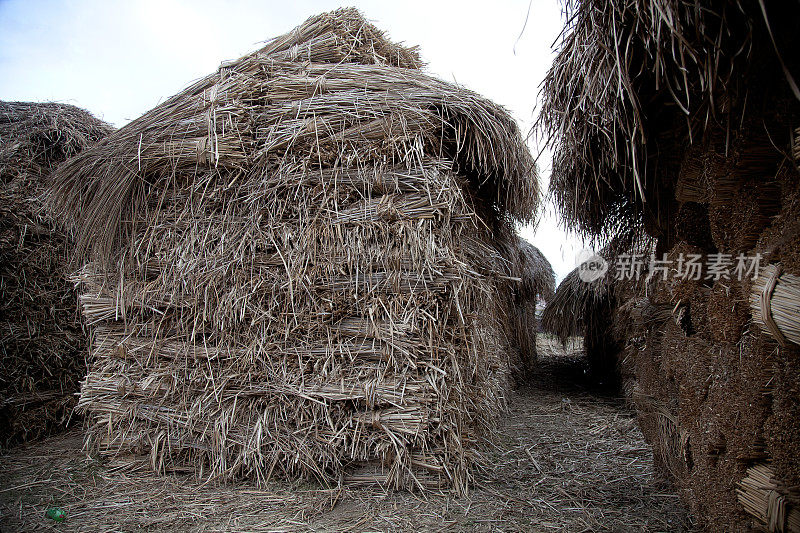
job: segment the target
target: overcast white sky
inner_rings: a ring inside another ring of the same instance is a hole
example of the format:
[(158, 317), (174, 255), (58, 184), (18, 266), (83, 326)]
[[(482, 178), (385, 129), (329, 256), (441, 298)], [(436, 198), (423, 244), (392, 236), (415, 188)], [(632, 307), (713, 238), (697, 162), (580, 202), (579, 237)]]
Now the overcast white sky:
[[(77, 0), (69, 1), (0, 0), (0, 100), (59, 101), (79, 105), (119, 128), (200, 77), (214, 71), (222, 60), (234, 59), (257, 48), (260, 42), (290, 30), (313, 14), (353, 4), (394, 40), (418, 45), (431, 73), (476, 91), (509, 109), (527, 134), (534, 119), (538, 87), (554, 57), (551, 48), (563, 25), (559, 0), (531, 0), (528, 20), (523, 33), (530, 0), (459, 1), (409, 0), (403, 2), (338, 0), (272, 1), (261, 0), (211, 1), (136, 0), (124, 1)], [(540, 248), (553, 265), (558, 281), (574, 268), (580, 242), (556, 227), (551, 204), (540, 213), (538, 228), (523, 228), (520, 233)], [(549, 153), (539, 159), (542, 187), (546, 189), (550, 166)]]

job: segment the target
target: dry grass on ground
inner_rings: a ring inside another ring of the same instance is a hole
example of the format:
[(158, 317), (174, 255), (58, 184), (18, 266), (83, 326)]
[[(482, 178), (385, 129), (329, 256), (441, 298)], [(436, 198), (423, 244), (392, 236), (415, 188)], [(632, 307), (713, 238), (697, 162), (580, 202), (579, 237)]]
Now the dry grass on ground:
[[(160, 477), (146, 472), (131, 474), (85, 458), (81, 450), (82, 436), (79, 430), (14, 450), (0, 458), (0, 530), (77, 531), (423, 531), (682, 531), (690, 526), (674, 490), (654, 476), (650, 448), (645, 444), (633, 416), (620, 399), (599, 397), (580, 389), (581, 371), (574, 354), (565, 354), (546, 341), (540, 345), (542, 364), (530, 385), (511, 394), (510, 408), (495, 442), (485, 448), (490, 467), (477, 473), (477, 483), (468, 497), (383, 492), (374, 488), (324, 490), (309, 483), (272, 482), (266, 491), (246, 484), (221, 486), (201, 485), (189, 476)], [(44, 518), (45, 509), (57, 505), (67, 512), (66, 522), (56, 523)]]

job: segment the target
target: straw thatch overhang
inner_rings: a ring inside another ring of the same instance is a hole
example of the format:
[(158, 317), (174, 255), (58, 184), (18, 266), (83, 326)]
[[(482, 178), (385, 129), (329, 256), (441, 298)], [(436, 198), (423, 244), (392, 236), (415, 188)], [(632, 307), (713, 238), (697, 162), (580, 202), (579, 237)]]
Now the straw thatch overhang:
[[(550, 189), (562, 211), (563, 222), (586, 236), (604, 241), (634, 225), (654, 236), (670, 232), (667, 221), (674, 207), (672, 197), (684, 149), (693, 144), (720, 143), (723, 151), (734, 150), (744, 115), (768, 104), (776, 89), (790, 94), (794, 83), (791, 73), (800, 71), (792, 43), (798, 8), (790, 3), (770, 3), (763, 14), (758, 2), (664, 0), (627, 2), (587, 1), (567, 3), (568, 19), (555, 61), (543, 84), (543, 108), (537, 127), (546, 139), (552, 140), (555, 148)], [(765, 73), (781, 87), (752, 82)], [(709, 140), (708, 131), (722, 132)]]
[(507, 284), (505, 317), (502, 321), (511, 357), (512, 376), (519, 384), (528, 378), (536, 363), (537, 357), (536, 339), (539, 328), (539, 322), (536, 315), (536, 306), (539, 299), (548, 301), (553, 297), (555, 286), (555, 275), (551, 265), (538, 248), (514, 233), (498, 241), (500, 253), (508, 263), (511, 276), (518, 281)]
[[(283, 171), (300, 165), (309, 170), (342, 166), (359, 159), (392, 162), (404, 159), (411, 150), (420, 149), (449, 161), (452, 169), (468, 178), (475, 201), (486, 216), (512, 222), (531, 222), (538, 204), (538, 185), (534, 175), (534, 164), (515, 122), (506, 110), (471, 91), (424, 74), (417, 50), (393, 43), (352, 9), (316, 16), (286, 35), (271, 40), (260, 50), (221, 65), (218, 71), (200, 80), (132, 122), (89, 151), (58, 169), (51, 205), (56, 210), (67, 214), (76, 231), (80, 251), (105, 260), (128, 241), (136, 214), (144, 208), (144, 200), (166, 190), (177, 173), (207, 174), (240, 173), (243, 179), (255, 179), (258, 173)], [(295, 156), (303, 151), (302, 162)]]

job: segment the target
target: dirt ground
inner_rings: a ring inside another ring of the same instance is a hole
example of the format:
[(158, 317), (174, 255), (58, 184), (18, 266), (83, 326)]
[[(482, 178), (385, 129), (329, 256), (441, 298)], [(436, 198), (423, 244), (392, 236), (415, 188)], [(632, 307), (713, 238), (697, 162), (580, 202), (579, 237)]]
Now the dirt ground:
[[(221, 486), (203, 485), (189, 475), (157, 476), (145, 471), (135, 473), (85, 457), (80, 429), (0, 455), (0, 532), (13, 531), (481, 531), (687, 531), (693, 529), (674, 490), (654, 475), (650, 450), (622, 400), (592, 393), (581, 386), (581, 361), (544, 340), (540, 343), (541, 365), (529, 384), (511, 394), (509, 411), (494, 442), (485, 445), (488, 466), (476, 473), (476, 484), (468, 497), (458, 498), (445, 494), (386, 493), (375, 487), (324, 490), (310, 483), (271, 482), (265, 491), (246, 484)], [(44, 517), (48, 507), (62, 507), (67, 517), (60, 524)]]

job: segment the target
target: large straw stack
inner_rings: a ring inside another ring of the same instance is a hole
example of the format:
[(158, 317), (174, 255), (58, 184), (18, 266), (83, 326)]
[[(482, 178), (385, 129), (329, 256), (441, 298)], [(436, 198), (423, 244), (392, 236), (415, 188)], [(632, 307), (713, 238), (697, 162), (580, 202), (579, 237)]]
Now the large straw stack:
[[(625, 388), (638, 410), (641, 429), (654, 448), (656, 462), (676, 483), (703, 529), (733, 531), (746, 530), (754, 524), (734, 490), (752, 464), (769, 461), (775, 476), (790, 486), (800, 484), (800, 351), (794, 341), (798, 311), (796, 280), (800, 273), (800, 178), (793, 150), (800, 113), (800, 92), (797, 88), (799, 34), (795, 31), (800, 9), (796, 3), (665, 0), (624, 2), (584, 0), (568, 3), (569, 18), (558, 55), (543, 85), (542, 133), (556, 141), (550, 187), (566, 225), (594, 241), (609, 242), (631, 231), (654, 240), (653, 259), (668, 262), (666, 280), (659, 271), (643, 269), (641, 282), (621, 291), (612, 283), (614, 302), (595, 323), (579, 314), (577, 322), (597, 338), (617, 339)], [(757, 256), (764, 271), (736, 271), (741, 253), (747, 270)], [(688, 259), (703, 266), (699, 278), (686, 275)], [(564, 309), (583, 309), (580, 296), (559, 305)], [(716, 277), (710, 266), (728, 261), (728, 272)], [(561, 331), (571, 331), (570, 323), (561, 323)]]
[(537, 199), (533, 163), (515, 123), (503, 109), (466, 90), (423, 74), (416, 51), (390, 43), (353, 9), (317, 16), (256, 52), (228, 63), (60, 168), (53, 203), (71, 214), (82, 256), (91, 259), (78, 276), (83, 313), (93, 331), (92, 362), (78, 405), (89, 417), (88, 443), (105, 455), (148, 454), (155, 470), (192, 467), (206, 478), (218, 480), (246, 477), (262, 482), (277, 474), (311, 477), (328, 483), (377, 482), (393, 487), (450, 486), (460, 492), (467, 489), (477, 436), (490, 427), (503, 401), (504, 357), (499, 348), (497, 286), (512, 279), (492, 242), (510, 220), (529, 220)]
[(79, 381), (85, 373), (84, 351), (87, 343), (75, 308), (76, 294), (66, 279), (68, 239), (42, 211), (40, 198), (51, 170), (66, 158), (76, 154), (109, 133), (111, 128), (75, 106), (51, 103), (0, 102), (0, 443), (0, 447), (36, 438), (63, 427), (70, 418), (76, 399)]
[[(623, 383), (618, 357), (629, 331), (634, 325), (631, 305), (625, 303), (629, 297), (636, 294), (636, 279), (618, 278), (616, 260), (617, 254), (624, 253), (649, 254), (652, 249), (652, 239), (642, 238), (634, 232), (619, 235), (598, 252), (598, 256), (605, 261), (608, 269), (604, 275), (588, 282), (582, 279), (577, 268), (570, 272), (559, 285), (553, 297), (548, 303), (542, 315), (542, 327), (545, 332), (555, 335), (564, 345), (571, 336), (582, 336), (587, 359), (589, 379), (595, 384), (610, 389), (618, 389)], [(643, 317), (640, 312), (637, 318), (641, 321)]]

